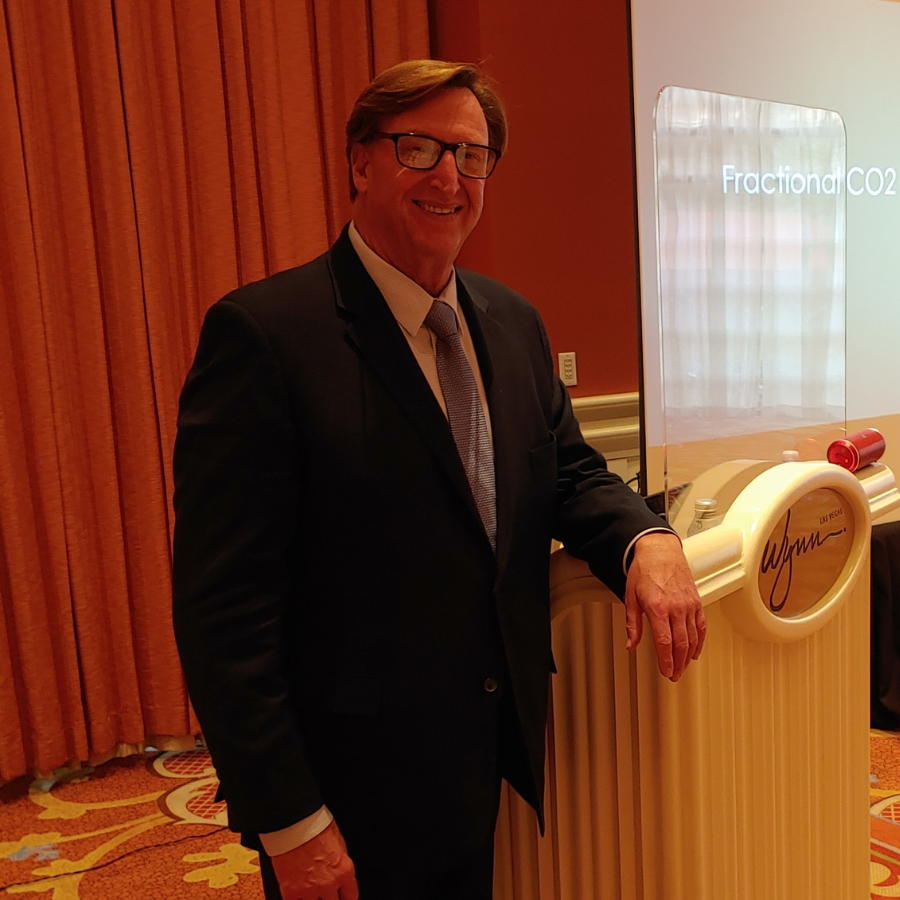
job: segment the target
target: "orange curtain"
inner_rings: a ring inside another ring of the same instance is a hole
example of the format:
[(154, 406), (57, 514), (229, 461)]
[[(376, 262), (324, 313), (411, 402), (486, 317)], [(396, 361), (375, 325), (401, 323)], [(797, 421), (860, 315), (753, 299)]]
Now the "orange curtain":
[(151, 4), (134, 0), (3, 0), (0, 21), (0, 655), (0, 781), (108, 753), (121, 743), (142, 744), (149, 736), (190, 734), (194, 729), (170, 626), (170, 466), (178, 396), (207, 306), (233, 287), (314, 257), (334, 239), (349, 210), (342, 130), (353, 99), (374, 73), (403, 58), (428, 55), (427, 0), (186, 0)]

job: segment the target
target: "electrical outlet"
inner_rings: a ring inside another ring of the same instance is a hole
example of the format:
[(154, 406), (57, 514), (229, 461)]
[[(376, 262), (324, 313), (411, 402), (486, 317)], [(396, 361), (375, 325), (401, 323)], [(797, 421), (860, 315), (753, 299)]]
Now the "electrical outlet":
[(577, 385), (576, 352), (564, 352), (558, 354), (560, 377), (564, 384), (568, 386), (572, 386)]

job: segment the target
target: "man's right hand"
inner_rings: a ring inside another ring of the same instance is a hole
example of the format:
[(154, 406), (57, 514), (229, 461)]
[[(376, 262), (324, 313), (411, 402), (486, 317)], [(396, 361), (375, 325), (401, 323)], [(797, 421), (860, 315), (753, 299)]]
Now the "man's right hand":
[(290, 851), (271, 858), (283, 900), (358, 900), (359, 894), (353, 863), (347, 853), (346, 844), (336, 824), (333, 820), (320, 834)]

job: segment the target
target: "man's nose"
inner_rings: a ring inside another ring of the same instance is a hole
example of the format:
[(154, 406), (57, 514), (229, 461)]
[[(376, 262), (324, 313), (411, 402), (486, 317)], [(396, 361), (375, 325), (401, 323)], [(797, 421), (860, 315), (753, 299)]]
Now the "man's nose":
[(455, 189), (459, 183), (459, 174), (456, 163), (455, 155), (451, 150), (447, 149), (443, 153), (440, 160), (432, 170), (432, 183), (443, 188), (448, 188)]

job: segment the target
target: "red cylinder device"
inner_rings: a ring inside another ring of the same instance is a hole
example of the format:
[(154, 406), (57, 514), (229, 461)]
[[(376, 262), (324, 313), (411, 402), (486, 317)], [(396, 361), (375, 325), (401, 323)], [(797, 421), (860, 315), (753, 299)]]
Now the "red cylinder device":
[(829, 446), (827, 452), (828, 461), (853, 472), (876, 461), (883, 455), (885, 448), (885, 439), (878, 430), (873, 428), (869, 428), (832, 442)]

